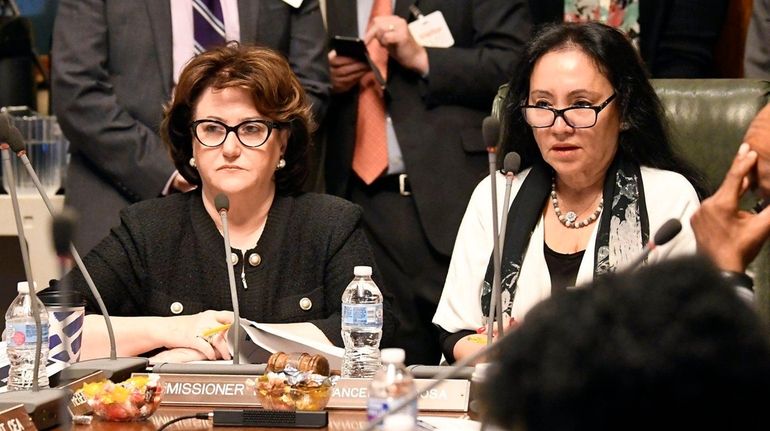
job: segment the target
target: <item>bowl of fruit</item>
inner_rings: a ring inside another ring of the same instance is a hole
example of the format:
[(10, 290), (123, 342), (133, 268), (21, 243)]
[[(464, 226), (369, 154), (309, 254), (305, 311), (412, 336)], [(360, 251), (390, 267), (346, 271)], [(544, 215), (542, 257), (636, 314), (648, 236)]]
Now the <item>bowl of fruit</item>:
[(86, 398), (94, 413), (98, 418), (109, 421), (125, 422), (145, 420), (156, 411), (161, 401), (163, 390), (157, 375), (152, 374), (148, 376), (138, 376), (132, 377), (120, 383), (114, 383), (110, 380), (106, 380), (84, 384), (82, 388), (78, 390)]

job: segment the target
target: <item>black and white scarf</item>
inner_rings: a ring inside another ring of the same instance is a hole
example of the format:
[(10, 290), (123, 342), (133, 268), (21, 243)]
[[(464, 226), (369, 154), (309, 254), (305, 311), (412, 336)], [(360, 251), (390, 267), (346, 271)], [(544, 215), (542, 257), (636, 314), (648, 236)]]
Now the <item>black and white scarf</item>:
[[(618, 154), (608, 170), (603, 191), (604, 210), (600, 216), (595, 246), (594, 267), (594, 277), (613, 271), (639, 254), (649, 238), (649, 223), (640, 168), (638, 164), (626, 161)], [(533, 232), (542, 215), (544, 206), (549, 200), (553, 171), (549, 165), (542, 162), (533, 166), (523, 183), (510, 208), (508, 215), (506, 235), (502, 253), (501, 277), (503, 321), (507, 322), (511, 318), (513, 301), (515, 297), (520, 270)], [(490, 256), (481, 295), (481, 306), (485, 323), (489, 314), (493, 272), (493, 262)]]

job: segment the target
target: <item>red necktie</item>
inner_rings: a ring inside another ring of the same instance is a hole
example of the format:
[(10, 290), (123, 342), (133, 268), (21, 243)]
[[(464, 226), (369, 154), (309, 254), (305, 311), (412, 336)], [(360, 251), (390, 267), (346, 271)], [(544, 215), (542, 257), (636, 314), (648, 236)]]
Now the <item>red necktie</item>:
[[(359, 95), (357, 115), (356, 138), (352, 167), (354, 171), (366, 184), (370, 184), (387, 170), (388, 158), (386, 128), (386, 113), (383, 90), (375, 78), (374, 73), (370, 71), (363, 76), (359, 84)], [(377, 66), (385, 80), (387, 80), (387, 70), (388, 54), (386, 48), (380, 45), (376, 38), (372, 38), (367, 47), (372, 62)], [(392, 0), (375, 0), (367, 28), (371, 27), (374, 17), (386, 15), (392, 15)]]

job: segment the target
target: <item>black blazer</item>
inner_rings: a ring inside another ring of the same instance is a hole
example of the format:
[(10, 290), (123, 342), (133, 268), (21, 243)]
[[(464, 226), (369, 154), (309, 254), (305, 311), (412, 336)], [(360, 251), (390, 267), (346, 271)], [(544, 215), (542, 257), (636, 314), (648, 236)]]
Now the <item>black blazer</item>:
[[(82, 227), (76, 234), (75, 243), (83, 254), (98, 243), (119, 221), (119, 211), (131, 203), (159, 196), (175, 169), (158, 134), (163, 105), (170, 100), (173, 83), (173, 50), (170, 1), (164, 0), (60, 0), (53, 35), (52, 66), (52, 107), (70, 144), (71, 158), (66, 185), (66, 202), (79, 213)], [(328, 64), (323, 41), (324, 34), (318, 0), (305, 0), (298, 10), (279, 0), (250, 0), (238, 2), (241, 39), (244, 43), (260, 43), (285, 54), (314, 104), (316, 115), (323, 113), (329, 90)]]
[[(422, 226), (431, 245), (442, 254), (449, 256), (467, 203), (475, 186), (488, 172), (487, 158), (481, 132), (481, 122), (490, 111), (493, 98), (499, 86), (509, 80), (530, 33), (530, 19), (525, 0), (396, 0), (394, 13), (411, 21), (408, 6), (416, 3), (424, 15), (441, 9), (455, 40), (452, 48), (428, 48), (430, 71), (426, 80), (392, 60), (388, 64), (387, 104), (401, 149)], [(327, 191), (342, 196), (347, 196), (354, 146), (358, 87), (348, 92), (333, 96), (326, 122), (327, 142), (326, 169)], [(349, 0), (327, 0), (328, 35), (358, 36), (356, 11)]]
[[(728, 0), (639, 0), (640, 46), (640, 53), (653, 78), (705, 78), (716, 77), (713, 61), (713, 50), (724, 24)], [(564, 13), (564, 0), (529, 0), (532, 16), (536, 24), (551, 22), (562, 22)]]
[[(386, 345), (396, 325), (390, 311), (392, 299), (379, 278), (370, 247), (361, 227), (361, 209), (354, 204), (329, 195), (305, 194), (296, 197), (275, 197), (262, 235), (256, 247), (243, 253), (235, 248), (231, 251), (238, 256), (235, 271), (242, 317), (265, 323), (312, 322), (335, 344), (341, 347), (340, 318), (342, 292), (353, 278), (353, 267), (357, 265), (373, 266), (375, 280), (384, 293), (384, 325), (382, 343)], [(199, 191), (139, 202), (121, 211), (121, 224), (85, 257), (84, 261), (111, 314), (118, 316), (172, 316), (171, 303), (180, 302), (186, 315), (209, 310), (232, 310), (222, 237), (204, 207)], [(68, 276), (73, 286), (88, 298), (87, 310), (94, 312), (99, 310), (80, 272), (76, 269)], [(304, 297), (311, 301), (311, 308), (305, 311), (299, 304)]]

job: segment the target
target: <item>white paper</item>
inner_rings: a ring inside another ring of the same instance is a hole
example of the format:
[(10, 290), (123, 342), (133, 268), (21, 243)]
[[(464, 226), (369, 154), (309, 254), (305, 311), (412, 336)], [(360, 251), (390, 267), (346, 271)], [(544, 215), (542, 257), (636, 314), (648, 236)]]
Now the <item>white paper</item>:
[(286, 3), (295, 8), (299, 8), (303, 2), (303, 0), (282, 0)]

